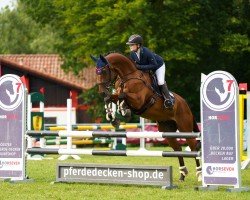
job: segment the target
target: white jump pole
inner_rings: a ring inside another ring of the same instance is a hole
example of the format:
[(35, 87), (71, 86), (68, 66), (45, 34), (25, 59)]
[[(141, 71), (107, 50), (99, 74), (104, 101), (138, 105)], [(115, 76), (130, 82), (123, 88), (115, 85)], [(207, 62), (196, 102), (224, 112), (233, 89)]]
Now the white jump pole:
[(31, 130), (31, 116), (32, 108), (31, 97), (29, 94), (28, 96), (27, 111), (28, 115), (27, 113), (27, 123), (28, 121), (27, 125), (27, 129), (30, 130)]
[[(117, 145), (118, 141), (117, 143), (117, 138), (112, 138), (114, 142), (113, 143), (113, 147), (110, 148), (115, 149), (116, 149)], [(115, 116), (116, 113), (116, 108), (117, 110), (116, 105), (116, 104), (112, 102), (111, 106), (112, 104), (112, 113), (113, 111)], [(115, 90), (113, 90), (113, 95), (115, 92)], [(114, 129), (114, 128), (110, 130), (112, 131), (116, 129)]]
[[(43, 148), (46, 146), (46, 139), (44, 138), (40, 138), (40, 147)], [(44, 114), (44, 102), (40, 101), (39, 106), (39, 112), (43, 112)]]
[[(145, 119), (141, 117), (140, 118), (141, 132), (145, 132)], [(145, 147), (145, 138), (140, 138), (140, 146), (139, 150), (146, 150)]]
[(247, 92), (247, 126), (246, 130), (247, 136), (247, 159), (242, 162), (241, 165), (241, 169), (245, 169), (249, 168), (250, 164), (250, 92)]
[[(28, 100), (27, 107), (27, 130), (31, 130), (31, 110), (32, 108), (31, 97), (29, 94), (28, 97), (27, 102)], [(32, 138), (28, 136), (27, 137), (27, 147), (30, 148), (32, 147)]]
[[(67, 130), (68, 132), (72, 131), (71, 115), (72, 111), (71, 113), (72, 107), (72, 99), (67, 99)], [(58, 158), (60, 160), (65, 160), (69, 158), (70, 157), (74, 158), (72, 159), (80, 160), (81, 158), (77, 155), (63, 155)], [(72, 137), (67, 137), (67, 149), (72, 149)]]

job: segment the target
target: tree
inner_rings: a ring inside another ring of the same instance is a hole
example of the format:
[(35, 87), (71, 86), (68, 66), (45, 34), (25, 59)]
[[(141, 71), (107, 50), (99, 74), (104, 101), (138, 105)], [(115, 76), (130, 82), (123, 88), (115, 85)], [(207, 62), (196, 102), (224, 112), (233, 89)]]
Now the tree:
[(54, 27), (60, 34), (63, 41), (60, 47), (60, 51), (65, 59), (65, 64), (64, 68), (77, 72), (87, 65), (93, 65), (88, 56), (91, 54), (97, 55), (111, 51), (119, 51), (124, 54), (129, 53), (125, 43), (131, 34), (138, 33), (144, 37), (146, 45), (165, 59), (167, 67), (166, 79), (171, 89), (185, 97), (191, 106), (197, 117), (199, 116), (199, 98), (200, 76), (201, 72), (207, 74), (215, 70), (224, 70), (233, 74), (238, 82), (248, 82), (250, 85), (250, 69), (249, 65), (250, 53), (249, 44), (250, 16), (249, 18), (250, 2), (247, 0), (212, 0), (206, 1), (202, 0), (194, 1), (170, 0), (112, 0), (108, 1), (102, 0), (75, 1), (59, 0), (37, 0), (35, 4), (33, 0), (19, 0), (26, 6), (27, 12), (32, 18), (43, 25), (48, 24)]
[(0, 54), (20, 54), (25, 53), (29, 54), (36, 53), (57, 53), (56, 47), (61, 43), (61, 40), (58, 33), (52, 29), (52, 27), (48, 24), (42, 26), (37, 23), (29, 16), (24, 12), (22, 5), (19, 5), (17, 9), (11, 10), (6, 8), (0, 12)]

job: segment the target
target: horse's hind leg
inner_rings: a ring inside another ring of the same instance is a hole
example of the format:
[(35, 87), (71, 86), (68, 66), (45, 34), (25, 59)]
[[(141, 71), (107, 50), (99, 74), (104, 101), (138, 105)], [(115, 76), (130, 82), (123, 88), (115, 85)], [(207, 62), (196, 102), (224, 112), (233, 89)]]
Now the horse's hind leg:
[[(158, 124), (158, 130), (162, 132), (176, 132), (177, 128), (176, 123), (173, 121), (166, 121), (164, 122), (157, 122)], [(179, 180), (182, 181), (186, 180), (185, 179), (185, 177), (188, 173), (187, 168), (186, 169), (183, 157), (179, 156), (178, 158), (179, 162), (180, 176)], [(168, 144), (172, 147), (174, 151), (182, 151), (182, 147), (181, 146), (178, 142), (176, 138), (167, 138), (168, 142)]]
[[(186, 140), (189, 147), (190, 147), (191, 151), (199, 151), (200, 149), (199, 141), (198, 141), (195, 139), (188, 139)], [(198, 181), (201, 181), (202, 177), (201, 176), (202, 169), (200, 164), (200, 160), (197, 158), (195, 158), (196, 166), (196, 175), (198, 179)]]
[[(188, 171), (185, 165), (184, 158), (181, 156), (178, 157), (179, 163), (180, 176), (179, 180), (182, 181), (184, 181), (186, 176), (187, 176), (188, 172)], [(181, 146), (177, 140), (178, 139), (172, 138), (168, 138), (168, 142), (170, 146), (175, 150), (173, 151), (182, 151), (182, 147)]]

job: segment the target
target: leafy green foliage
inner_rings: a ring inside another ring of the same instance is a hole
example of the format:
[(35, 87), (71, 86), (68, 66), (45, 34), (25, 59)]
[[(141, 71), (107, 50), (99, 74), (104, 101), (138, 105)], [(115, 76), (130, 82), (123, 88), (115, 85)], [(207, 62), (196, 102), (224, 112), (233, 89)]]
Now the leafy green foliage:
[[(91, 106), (90, 107), (88, 110), (88, 115), (89, 113), (91, 117), (92, 116), (93, 119), (95, 119), (97, 118), (105, 115), (104, 104), (103, 98), (101, 96), (98, 92), (98, 88), (99, 87), (95, 86), (82, 94), (82, 98), (83, 98), (85, 103), (86, 103)], [(105, 119), (104, 117), (103, 119)], [(103, 120), (102, 122), (104, 122)]]
[(53, 29), (49, 23), (43, 26), (34, 21), (30, 16), (25, 13), (22, 5), (19, 5), (17, 9), (11, 10), (7, 8), (0, 12), (0, 54), (20, 54), (27, 53), (25, 54), (44, 53), (57, 53), (56, 47), (61, 44), (61, 40), (58, 33), (53, 31)]
[(175, 0), (151, 0), (147, 1), (141, 0), (90, 0), (86, 1), (76, 0), (72, 1), (64, 0), (18, 0), (25, 6), (26, 12), (29, 16), (39, 24), (52, 26), (55, 34), (59, 34), (62, 42), (57, 43), (58, 48), (62, 56), (65, 60), (65, 64), (64, 68), (74, 71), (76, 73), (84, 67), (93, 64), (89, 57), (90, 54), (98, 55), (111, 51), (118, 51), (128, 55), (129, 50), (125, 44), (129, 36), (136, 33), (141, 34), (145, 40), (144, 45), (148, 47), (163, 57), (166, 62), (166, 79), (170, 89), (178, 93), (188, 101), (197, 118), (199, 117), (199, 98), (200, 76), (201, 72), (207, 74), (215, 70), (224, 70), (230, 72), (235, 77), (238, 82), (246, 82), (250, 85), (250, 49), (249, 45), (250, 23), (250, 4), (249, 0), (212, 0), (208, 1), (204, 0), (191, 1)]

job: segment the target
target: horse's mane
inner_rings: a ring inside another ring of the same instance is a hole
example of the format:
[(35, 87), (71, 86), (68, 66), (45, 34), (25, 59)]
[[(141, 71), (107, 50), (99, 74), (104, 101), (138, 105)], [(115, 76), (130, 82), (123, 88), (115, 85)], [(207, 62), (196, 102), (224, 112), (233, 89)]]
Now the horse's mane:
[(121, 52), (117, 51), (110, 51), (106, 53), (104, 53), (104, 57), (108, 56), (109, 54), (116, 53), (123, 54)]
[(104, 57), (105, 57), (111, 54), (116, 53), (121, 55), (127, 58), (135, 65), (137, 64), (133, 61), (135, 60), (131, 60), (133, 59), (128, 55), (125, 55), (119, 51), (110, 51), (106, 53), (105, 52)]

